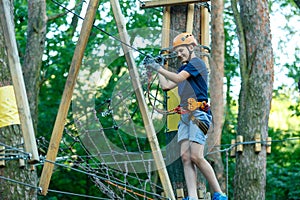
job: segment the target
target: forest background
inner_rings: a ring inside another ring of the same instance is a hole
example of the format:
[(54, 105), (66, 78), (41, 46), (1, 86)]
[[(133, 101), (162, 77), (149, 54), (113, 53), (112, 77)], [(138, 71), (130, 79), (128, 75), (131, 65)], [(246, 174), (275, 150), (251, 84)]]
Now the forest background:
[[(277, 0), (269, 3), (275, 65), (275, 80), (269, 126), (269, 135), (274, 141), (272, 145), (272, 152), (267, 158), (267, 184), (266, 199), (300, 199), (299, 181), (300, 177), (299, 167), (300, 151), (300, 131), (299, 118), (300, 114), (299, 99), (299, 93), (297, 86), (300, 76), (299, 37), (300, 29), (296, 24), (300, 22), (299, 8), (294, 1)], [(43, 64), (40, 72), (41, 81), (39, 86), (37, 136), (39, 141), (49, 141), (52, 129), (60, 102), (61, 97), (78, 36), (82, 21), (76, 16), (69, 13), (53, 1), (48, 1), (47, 6), (47, 14), (48, 18), (46, 45), (44, 49)], [(225, 1), (225, 8), (224, 12), (226, 44), (224, 86), (225, 90), (224, 99), (226, 103), (226, 112), (222, 136), (222, 144), (230, 144), (231, 139), (235, 138), (237, 121), (237, 105), (240, 80), (238, 54), (238, 41), (229, 2)], [(107, 48), (100, 44), (107, 44), (112, 46), (120, 44), (98, 29), (104, 30), (113, 35), (117, 35), (116, 27), (108, 2), (101, 2), (96, 16), (95, 25), (99, 28), (93, 28), (85, 55), (90, 56), (92, 51), (97, 51), (97, 54), (93, 54), (96, 58), (100, 56), (108, 60), (112, 58), (113, 54), (107, 55), (100, 48)], [(159, 33), (162, 23), (162, 9), (154, 9), (140, 10), (137, 2), (129, 1), (121, 1), (122, 11), (125, 15), (129, 32), (145, 29), (152, 27)], [(74, 175), (66, 169), (57, 169), (52, 178), (51, 187), (53, 189), (79, 192), (83, 194), (95, 195), (99, 194), (99, 190), (86, 175)], [(125, 58), (117, 57), (110, 66), (106, 66), (109, 70), (102, 73), (110, 77), (99, 84), (97, 101), (101, 102), (110, 97), (114, 89), (114, 80), (118, 80), (124, 73)], [(28, 9), (26, 1), (15, 1), (15, 11), (14, 15), (17, 41), (21, 59), (25, 52)], [(229, 159), (229, 190), (231, 194), (233, 189), (230, 185), (232, 182), (235, 163), (235, 159)], [(75, 12), (83, 17), (87, 2), (77, 2)], [(73, 199), (75, 198), (49, 193), (47, 199)], [(75, 6), (75, 2), (59, 2), (71, 9)], [(45, 155), (48, 146), (39, 145), (40, 154)], [(62, 143), (62, 149), (66, 149), (65, 154), (74, 149), (68, 149), (70, 144)], [(157, 54), (159, 49), (155, 46), (154, 50), (146, 49), (150, 53)], [(42, 166), (37, 166), (39, 176)], [(77, 152), (82, 151), (73, 146)], [(113, 66), (123, 66), (118, 69)], [(152, 16), (151, 19), (144, 16)], [(225, 162), (225, 154), (223, 158)]]

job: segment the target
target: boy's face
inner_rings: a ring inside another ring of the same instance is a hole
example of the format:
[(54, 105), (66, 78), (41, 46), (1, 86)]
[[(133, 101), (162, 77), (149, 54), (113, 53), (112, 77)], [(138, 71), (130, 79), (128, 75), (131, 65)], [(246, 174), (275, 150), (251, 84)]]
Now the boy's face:
[(189, 49), (191, 45), (187, 46), (179, 46), (174, 49), (175, 53), (176, 51), (177, 57), (181, 62), (181, 63), (189, 61), (190, 57), (190, 54), (192, 49)]

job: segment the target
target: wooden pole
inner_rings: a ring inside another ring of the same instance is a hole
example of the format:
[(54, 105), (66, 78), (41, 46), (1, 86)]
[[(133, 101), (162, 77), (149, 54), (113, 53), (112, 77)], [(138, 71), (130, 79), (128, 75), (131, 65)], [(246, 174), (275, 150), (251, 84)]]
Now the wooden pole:
[(201, 9), (201, 44), (204, 45), (209, 46), (209, 16), (208, 8), (202, 6)]
[[(141, 84), (140, 83), (139, 76), (133, 57), (132, 51), (126, 45), (122, 44), (122, 46), (129, 69), (129, 73), (131, 80), (139, 106), (142, 116), (145, 128), (150, 145), (155, 162), (164, 191), (167, 197), (173, 200), (175, 200), (175, 197), (170, 181), (166, 168), (156, 135), (156, 133), (151, 119), (148, 114), (148, 110), (146, 102), (144, 96)], [(126, 44), (130, 44), (126, 28), (126, 24), (124, 20), (124, 16), (122, 14), (119, 2), (118, 0), (110, 0), (115, 20), (117, 25), (121, 40)]]
[(1, 0), (0, 8), (1, 22), (4, 34), (5, 43), (8, 56), (9, 66), (15, 93), (21, 125), (22, 132), (24, 140), (26, 153), (27, 152), (31, 154), (29, 160), (30, 163), (35, 163), (39, 161), (39, 157), (37, 147), (35, 135), (28, 101), (20, 62), (18, 52), (15, 35), (14, 27), (10, 13), (10, 8), (9, 1)]
[(192, 33), (193, 29), (194, 15), (194, 4), (188, 4), (188, 8), (187, 19), (186, 28), (186, 32), (191, 33)]
[[(161, 46), (163, 48), (161, 49), (170, 47), (170, 35), (171, 11), (171, 6), (167, 6), (164, 8), (163, 21), (162, 37)], [(168, 95), (167, 102), (167, 110), (170, 110), (174, 108), (179, 104), (178, 99), (177, 88), (175, 88), (167, 92), (167, 97)], [(180, 116), (178, 115), (167, 115), (167, 130), (168, 132), (177, 130), (178, 122), (180, 118)], [(168, 66), (164, 66), (167, 68), (168, 68)]]
[[(76, 81), (81, 64), (84, 53), (93, 24), (99, 1), (100, 0), (90, 0), (83, 23), (80, 34), (73, 57), (68, 76), (65, 86), (60, 105), (53, 130), (47, 154), (46, 159), (52, 162), (55, 162), (59, 146), (62, 136), (64, 128), (65, 122), (68, 112), (70, 104)], [(49, 162), (45, 162), (41, 176), (39, 185), (42, 189), (41, 195), (46, 195), (47, 193), (51, 177), (53, 172), (54, 164)]]
[(167, 48), (169, 47), (170, 33), (170, 22), (171, 18), (170, 14), (171, 10), (170, 12), (171, 7), (170, 6), (166, 6), (164, 9), (163, 19), (162, 32), (162, 40), (161, 44), (162, 48)]
[[(208, 8), (204, 7), (201, 7), (201, 38), (200, 42), (202, 45), (209, 46), (209, 15)], [(203, 56), (202, 58), (206, 65), (207, 65), (208, 69), (210, 69), (209, 61), (207, 56)], [(205, 53), (208, 53), (207, 50), (204, 50)]]

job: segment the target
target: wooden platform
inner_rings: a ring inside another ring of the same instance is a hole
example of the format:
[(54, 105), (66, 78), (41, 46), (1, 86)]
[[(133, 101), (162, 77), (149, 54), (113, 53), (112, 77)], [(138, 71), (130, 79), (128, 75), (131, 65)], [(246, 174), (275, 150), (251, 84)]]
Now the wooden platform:
[(151, 1), (145, 1), (140, 4), (140, 8), (150, 8), (154, 7), (169, 6), (179, 5), (183, 4), (187, 4), (203, 2), (207, 2), (210, 0), (153, 0)]

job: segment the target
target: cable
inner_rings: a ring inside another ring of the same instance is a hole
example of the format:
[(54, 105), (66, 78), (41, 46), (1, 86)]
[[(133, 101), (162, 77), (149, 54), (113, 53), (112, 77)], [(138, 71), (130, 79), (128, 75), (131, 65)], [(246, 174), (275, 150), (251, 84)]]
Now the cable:
[(106, 199), (110, 199), (108, 198), (104, 198), (98, 197), (87, 195), (74, 193), (61, 191), (49, 189), (47, 190), (50, 192), (62, 194), (74, 196), (89, 198), (96, 199), (100, 199), (102, 200)]
[[(74, 193), (62, 191), (54, 190), (49, 189), (48, 191), (50, 192), (63, 194), (82, 197), (88, 198), (99, 199), (103, 200), (104, 199), (108, 199), (106, 198), (97, 197), (88, 195)], [(28, 187), (35, 189), (40, 192), (41, 190), (41, 188), (33, 185), (22, 182), (12, 179), (2, 176), (0, 176), (0, 180), (1, 179), (14, 183)]]
[(38, 190), (41, 190), (41, 188), (33, 185), (22, 182), (12, 179), (2, 176), (0, 176), (0, 180), (1, 179), (14, 183), (22, 185), (28, 187)]
[[(93, 24), (93, 28), (94, 27), (103, 33), (111, 37), (121, 43), (141, 54), (145, 56), (147, 56), (147, 54), (128, 44), (124, 42), (118, 38), (114, 36), (106, 31), (100, 28)], [(50, 0), (59, 6), (63, 8), (68, 11), (68, 12), (73, 14), (79, 18), (79, 19), (83, 20), (85, 19), (76, 13), (72, 11), (63, 5), (54, 0)]]
[(134, 189), (138, 191), (142, 191), (142, 192), (147, 193), (150, 195), (151, 195), (155, 196), (160, 197), (160, 195), (146, 191), (144, 191), (142, 189), (134, 187), (135, 186), (129, 186), (125, 184), (121, 183), (116, 182), (118, 181), (113, 181), (106, 178), (101, 177), (93, 173), (86, 172), (79, 169), (78, 169), (68, 166), (54, 162), (53, 162), (49, 160), (45, 159), (44, 161), (61, 167), (66, 167), (64, 168), (70, 169), (74, 171), (88, 175), (92, 177), (93, 177), (97, 178), (106, 182), (108, 182), (116, 184), (120, 186), (128, 187), (132, 189)]
[[(239, 145), (248, 145), (252, 144), (261, 143), (263, 145), (267, 145), (267, 143), (268, 141), (261, 140), (263, 141), (253, 141), (239, 142), (232, 145), (233, 144), (228, 144), (213, 146), (214, 147), (228, 146), (228, 145), (231, 147), (223, 149), (207, 153), (206, 155), (212, 154), (220, 152), (226, 152)], [(296, 137), (292, 138), (288, 138), (280, 140), (272, 140), (272, 144), (274, 142), (283, 142), (287, 141), (300, 140), (300, 137)]]

